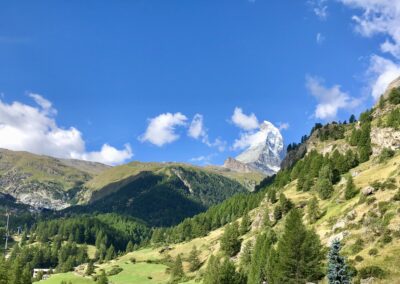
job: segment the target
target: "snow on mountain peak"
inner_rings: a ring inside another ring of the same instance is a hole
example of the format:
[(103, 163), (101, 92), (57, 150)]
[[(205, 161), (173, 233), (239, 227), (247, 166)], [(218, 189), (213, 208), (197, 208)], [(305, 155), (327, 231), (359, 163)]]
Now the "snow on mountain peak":
[(256, 170), (269, 175), (276, 173), (280, 168), (280, 164), (284, 154), (284, 145), (283, 138), (278, 128), (268, 121), (265, 121), (260, 124), (258, 131), (251, 133), (244, 134), (237, 143), (239, 147), (247, 144), (247, 149), (242, 153), (236, 157), (236, 160), (247, 165)]

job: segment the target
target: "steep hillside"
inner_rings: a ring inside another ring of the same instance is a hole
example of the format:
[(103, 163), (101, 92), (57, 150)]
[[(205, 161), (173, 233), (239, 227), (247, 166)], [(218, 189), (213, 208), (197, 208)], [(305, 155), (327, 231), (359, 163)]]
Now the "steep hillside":
[[(195, 167), (179, 164), (145, 164), (135, 162), (118, 168), (114, 168), (108, 171), (87, 183), (91, 190), (86, 191), (87, 204), (68, 208), (65, 212), (116, 212), (140, 218), (152, 225), (164, 226), (175, 224), (186, 218), (204, 211), (209, 207), (219, 203), (235, 194), (247, 192), (247, 188), (238, 182), (215, 173)], [(101, 188), (95, 188), (100, 185), (105, 185)], [(108, 183), (112, 179), (117, 181)]]
[(35, 155), (27, 152), (18, 152), (2, 149), (0, 149), (0, 192), (8, 194), (14, 197), (19, 202), (33, 206), (37, 208), (61, 209), (67, 207), (74, 202), (75, 195), (80, 190), (82, 185), (93, 177), (95, 173), (99, 173), (109, 167), (100, 164), (80, 161), (61, 160), (46, 156)]

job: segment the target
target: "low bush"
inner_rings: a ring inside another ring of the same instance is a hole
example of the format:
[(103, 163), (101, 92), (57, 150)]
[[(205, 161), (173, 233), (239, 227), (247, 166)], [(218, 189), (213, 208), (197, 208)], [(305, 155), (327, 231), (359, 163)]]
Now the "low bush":
[(372, 277), (380, 279), (384, 277), (385, 273), (384, 270), (377, 266), (368, 266), (361, 268), (359, 271), (359, 275), (361, 279), (371, 278)]
[(364, 245), (364, 241), (361, 239), (357, 239), (354, 244), (353, 243), (350, 247), (350, 250), (352, 253), (353, 254), (359, 253), (363, 249)]
[(121, 267), (117, 266), (118, 267), (113, 267), (111, 270), (106, 273), (107, 276), (111, 276), (116, 275), (123, 271), (123, 269)]
[(358, 255), (355, 257), (355, 261), (358, 262), (362, 262), (364, 259), (362, 256)]
[(368, 253), (370, 256), (376, 256), (378, 253), (378, 249), (377, 248), (373, 248), (369, 250)]

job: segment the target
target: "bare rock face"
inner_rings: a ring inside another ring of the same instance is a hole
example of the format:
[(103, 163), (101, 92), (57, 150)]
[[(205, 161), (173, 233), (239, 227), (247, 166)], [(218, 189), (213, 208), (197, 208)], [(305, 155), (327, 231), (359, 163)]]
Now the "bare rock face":
[(375, 127), (371, 129), (371, 142), (373, 151), (373, 155), (375, 156), (379, 155), (384, 148), (388, 148), (393, 150), (397, 150), (400, 149), (400, 131), (397, 131), (392, 128), (381, 128)]
[(361, 192), (362, 192), (363, 195), (367, 196), (373, 194), (375, 190), (376, 189), (371, 186), (366, 186), (368, 187), (363, 188)]
[(248, 134), (247, 141), (246, 140), (247, 149), (236, 157), (235, 159), (230, 158), (225, 162), (224, 167), (243, 172), (248, 172), (253, 171), (260, 172), (268, 176), (275, 174), (280, 170), (280, 165), (285, 153), (283, 138), (278, 128), (268, 121), (265, 121), (260, 124), (258, 131)]
[(250, 166), (235, 159), (231, 157), (229, 157), (224, 163), (223, 167), (230, 169), (235, 171), (248, 173), (254, 171)]

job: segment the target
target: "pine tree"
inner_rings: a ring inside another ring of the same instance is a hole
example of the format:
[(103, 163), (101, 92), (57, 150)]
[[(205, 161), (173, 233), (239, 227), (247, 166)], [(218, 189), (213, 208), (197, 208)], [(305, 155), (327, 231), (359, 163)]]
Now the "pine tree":
[(251, 241), (247, 241), (249, 242), (246, 242), (241, 253), (240, 258), (240, 264), (244, 271), (248, 272), (250, 264), (251, 264), (251, 259), (253, 246), (253, 242)]
[(97, 283), (100, 284), (108, 284), (109, 282), (104, 270), (103, 270), (99, 277), (97, 279)]
[(313, 198), (310, 199), (307, 205), (307, 215), (308, 219), (311, 224), (314, 223), (320, 218), (321, 214), (320, 209), (318, 204), (318, 200), (314, 195)]
[(349, 119), (349, 123), (353, 123), (356, 122), (356, 118), (355, 118), (354, 114), (352, 114)]
[(6, 260), (3, 256), (0, 256), (0, 284), (7, 284), (9, 283), (8, 278), (8, 266)]
[(176, 281), (180, 279), (184, 276), (183, 266), (182, 264), (182, 260), (180, 255), (178, 255), (175, 260), (171, 269), (171, 279), (172, 281)]
[(111, 260), (115, 257), (115, 250), (113, 245), (110, 245), (110, 246), (107, 250), (105, 258), (106, 261)]
[(188, 259), (188, 260), (190, 264), (190, 268), (189, 268), (191, 272), (197, 271), (201, 266), (201, 263), (199, 257), (199, 252), (196, 247), (197, 246), (193, 246), (191, 251), (190, 252)]
[(126, 247), (126, 252), (128, 253), (134, 251), (134, 246), (132, 242), (133, 241), (129, 241)]
[(251, 228), (249, 228), (251, 224), (251, 220), (248, 213), (247, 212), (243, 215), (242, 220), (240, 226), (240, 234), (242, 235), (246, 234), (249, 230)]
[(327, 199), (331, 197), (333, 192), (333, 187), (332, 183), (329, 179), (325, 178), (319, 178), (317, 181), (316, 185), (315, 183), (315, 189), (319, 195), (320, 198), (323, 199)]
[(265, 233), (258, 235), (256, 241), (251, 258), (251, 263), (248, 274), (248, 284), (257, 284), (261, 283), (268, 278), (268, 273), (265, 268), (270, 266), (268, 261), (271, 253), (272, 247), (276, 240), (275, 234), (273, 232), (271, 228)]
[(348, 267), (344, 258), (340, 254), (341, 245), (339, 240), (334, 240), (331, 246), (328, 256), (328, 268), (327, 275), (329, 284), (351, 284), (351, 279)]
[(221, 249), (226, 255), (231, 257), (235, 255), (240, 251), (241, 241), (239, 238), (240, 236), (237, 223), (232, 223), (234, 224), (228, 224), (225, 229), (223, 235), (221, 239)]
[(307, 230), (302, 221), (302, 217), (300, 211), (297, 209), (293, 209), (288, 215), (285, 224), (282, 236), (279, 240), (277, 248), (278, 257), (274, 269), (276, 272), (275, 278), (272, 283), (279, 283), (298, 284), (316, 280), (321, 277), (321, 263), (323, 256), (321, 252), (322, 250), (322, 246), (318, 237), (314, 232)]
[(94, 272), (94, 266), (93, 261), (89, 261), (88, 265), (86, 269), (85, 274), (89, 276), (93, 274)]
[(22, 275), (18, 276), (20, 277), (20, 284), (31, 284), (32, 282), (32, 276), (30, 268), (27, 266), (26, 266), (23, 268)]
[(347, 200), (351, 199), (357, 195), (358, 191), (354, 183), (353, 179), (351, 175), (348, 176), (345, 190), (345, 199)]
[(237, 272), (233, 263), (228, 259), (221, 259), (212, 255), (209, 260), (205, 273), (203, 281), (204, 284), (246, 284), (246, 278), (241, 274)]

